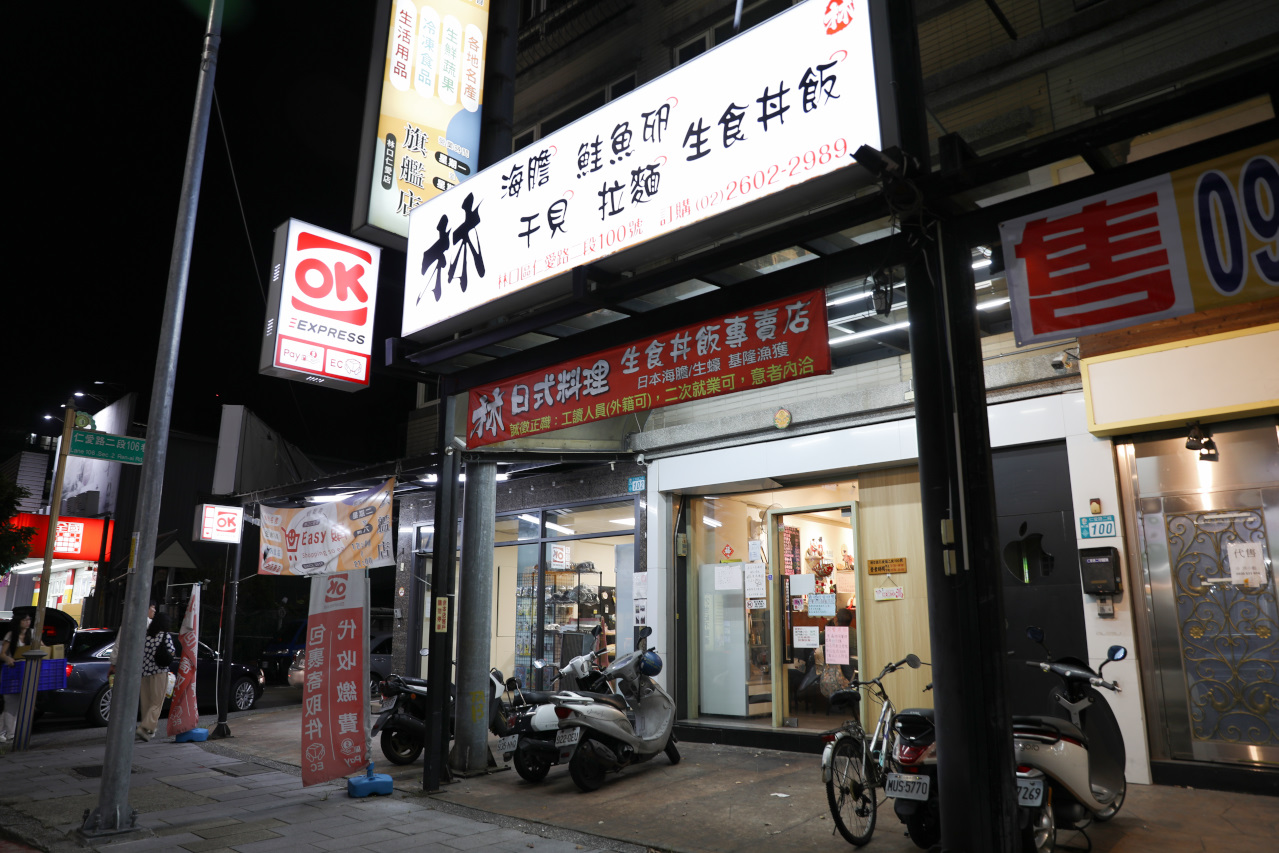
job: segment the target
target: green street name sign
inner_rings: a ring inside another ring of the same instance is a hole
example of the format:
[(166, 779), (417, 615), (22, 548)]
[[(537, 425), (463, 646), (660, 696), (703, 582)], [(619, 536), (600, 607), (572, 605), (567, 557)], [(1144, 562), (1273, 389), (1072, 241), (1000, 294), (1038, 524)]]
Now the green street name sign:
[(91, 431), (73, 430), (69, 451), (70, 455), (136, 465), (143, 463), (146, 440)]

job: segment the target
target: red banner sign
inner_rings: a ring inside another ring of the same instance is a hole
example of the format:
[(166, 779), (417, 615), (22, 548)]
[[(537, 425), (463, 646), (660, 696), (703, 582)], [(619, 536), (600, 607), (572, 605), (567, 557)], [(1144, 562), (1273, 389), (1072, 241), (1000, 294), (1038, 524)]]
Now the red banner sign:
[[(103, 519), (85, 518), (63, 516), (58, 519), (53, 556), (57, 559), (97, 561), (104, 556), (109, 559), (111, 555), (111, 541), (113, 526)], [(47, 540), (49, 515), (19, 513), (9, 522), (16, 527), (33, 527), (36, 532), (30, 543), (30, 550), (27, 559), (43, 559)], [(107, 538), (105, 556), (102, 550), (102, 540), (105, 528)]]
[(497, 386), (471, 390), (469, 398), (470, 424), (466, 446), (477, 447), (691, 400), (755, 389), (831, 371), (824, 290), (819, 289), (619, 346), (570, 362), (507, 380)]
[(192, 593), (180, 631), (181, 647), (181, 657), (167, 725), (167, 734), (174, 735), (196, 728), (199, 722), (196, 695), (196, 658), (198, 647), (200, 587), (196, 584), (192, 589)]
[(304, 787), (354, 774), (368, 763), (367, 693), (367, 652), (368, 634), (366, 613), (365, 578), (364, 574), (340, 573), (313, 578), (306, 641), (304, 700), (302, 723), (302, 772)]

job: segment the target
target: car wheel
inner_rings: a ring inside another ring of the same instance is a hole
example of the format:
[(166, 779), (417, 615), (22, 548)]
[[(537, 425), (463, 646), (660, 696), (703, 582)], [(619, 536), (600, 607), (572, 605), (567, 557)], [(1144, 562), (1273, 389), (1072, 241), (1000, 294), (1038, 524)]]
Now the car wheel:
[(100, 727), (105, 727), (109, 723), (112, 689), (110, 685), (104, 685), (92, 699), (86, 712), (86, 718), (90, 724)]
[(253, 708), (257, 700), (256, 692), (250, 679), (246, 678), (240, 678), (232, 685), (231, 700), (233, 711), (247, 711)]

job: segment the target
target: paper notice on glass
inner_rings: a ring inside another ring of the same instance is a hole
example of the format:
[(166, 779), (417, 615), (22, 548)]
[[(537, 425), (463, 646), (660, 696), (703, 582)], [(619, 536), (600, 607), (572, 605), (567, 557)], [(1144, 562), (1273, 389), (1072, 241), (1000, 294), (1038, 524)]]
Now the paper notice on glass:
[(748, 560), (751, 562), (763, 562), (763, 551), (761, 542), (758, 540), (749, 540), (748, 545)]
[(794, 596), (805, 595), (811, 594), (815, 592), (815, 575), (811, 574), (797, 574), (791, 576), (790, 587), (790, 594)]
[(827, 664), (841, 665), (850, 663), (849, 656), (849, 627), (830, 626), (825, 630), (825, 659)]
[(829, 617), (833, 618), (835, 615), (835, 594), (810, 594), (808, 597), (808, 615), (816, 617)]
[(1262, 542), (1233, 542), (1228, 545), (1228, 556), (1231, 584), (1255, 587), (1263, 586), (1267, 580)]
[(738, 565), (717, 565), (715, 573), (715, 590), (720, 591), (742, 591), (742, 568)]
[(746, 599), (763, 599), (767, 598), (766, 579), (766, 569), (762, 563), (747, 563), (744, 567), (744, 582)]
[(792, 628), (793, 634), (793, 646), (796, 648), (817, 648), (819, 644), (819, 628), (816, 626), (797, 626)]
[(639, 599), (648, 599), (648, 576), (647, 572), (636, 572), (633, 576), (633, 599)]

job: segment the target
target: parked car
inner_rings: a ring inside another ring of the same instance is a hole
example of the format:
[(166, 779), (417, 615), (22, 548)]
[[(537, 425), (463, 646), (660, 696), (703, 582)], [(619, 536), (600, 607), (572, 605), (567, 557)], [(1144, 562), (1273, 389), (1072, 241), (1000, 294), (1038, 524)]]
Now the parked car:
[[(369, 643), (370, 655), (369, 665), (370, 697), (379, 696), (379, 683), (394, 671), (392, 660), (392, 636), (390, 632), (379, 632), (371, 635)], [(290, 686), (302, 686), (305, 682), (305, 664), (306, 654), (304, 649), (297, 652), (288, 670), (288, 682)]]
[[(67, 651), (67, 685), (64, 689), (39, 692), (37, 699), (37, 709), (53, 714), (84, 717), (93, 725), (106, 726), (110, 717), (112, 691), (108, 678), (111, 666), (111, 653), (117, 637), (117, 629), (78, 629)], [(262, 695), (265, 679), (262, 670), (258, 667), (231, 662), (231, 711), (251, 710)], [(214, 711), (217, 705), (216, 690), (218, 685), (220, 656), (201, 641), (197, 650), (197, 704), (203, 710)], [(180, 658), (175, 658), (171, 668), (175, 673), (180, 663)], [(161, 714), (167, 714), (169, 702), (167, 698)], [(178, 636), (175, 632), (172, 636), (177, 649)]]
[(272, 682), (285, 682), (288, 676), (288, 670), (297, 653), (305, 647), (306, 619), (287, 622), (279, 633), (263, 650), (261, 657), (261, 667)]

